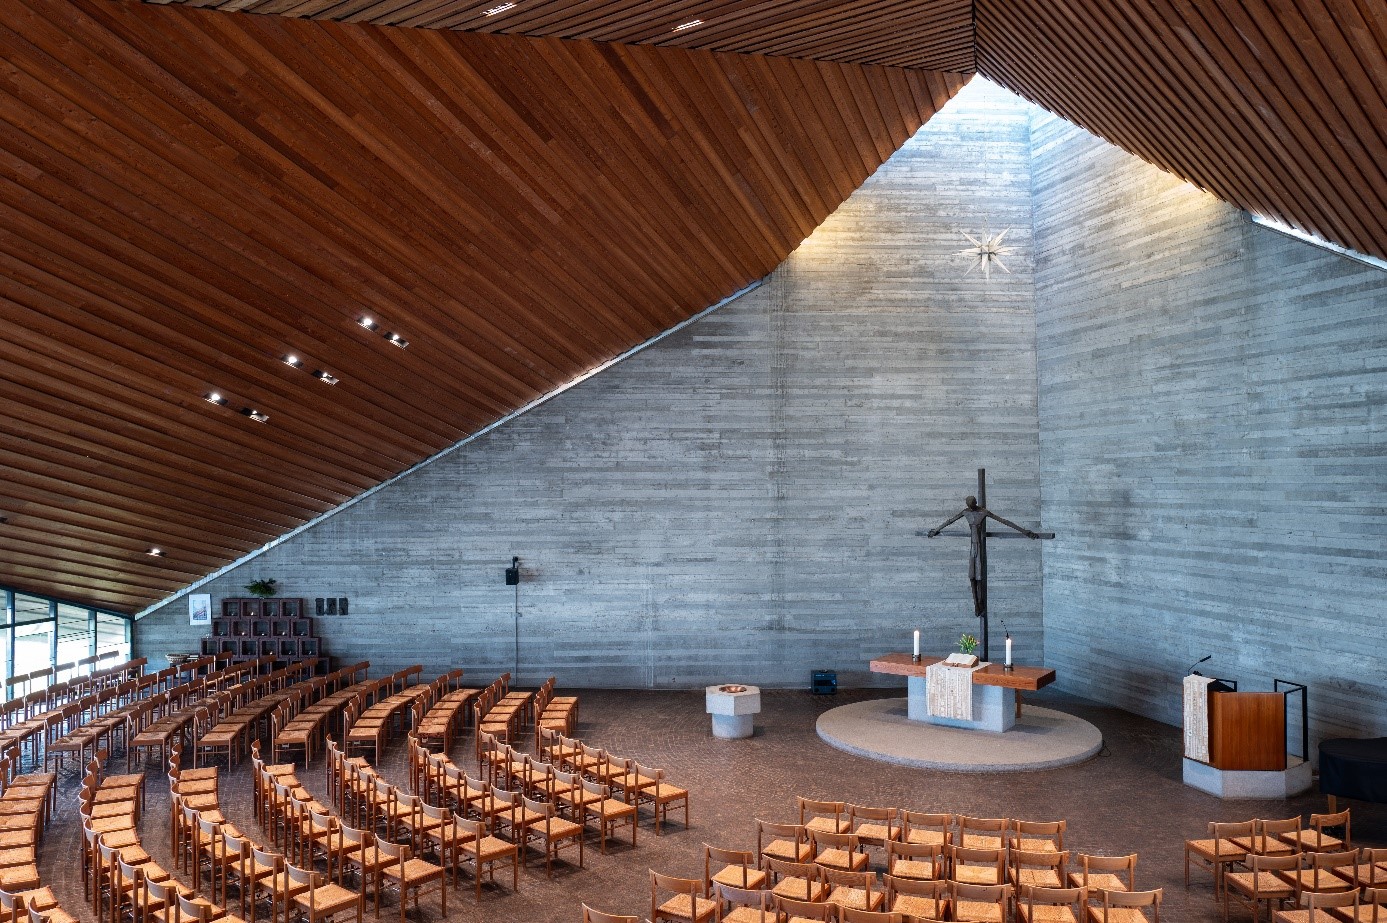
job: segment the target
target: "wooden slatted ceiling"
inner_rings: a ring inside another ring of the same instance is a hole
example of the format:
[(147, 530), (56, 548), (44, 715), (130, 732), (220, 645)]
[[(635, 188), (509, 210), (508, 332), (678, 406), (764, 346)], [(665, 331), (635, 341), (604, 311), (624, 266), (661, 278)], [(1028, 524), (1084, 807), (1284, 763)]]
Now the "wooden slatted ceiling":
[[(336, 21), (579, 39), (850, 62), (971, 73), (974, 68), (971, 0), (784, 0), (770, 4), (762, 0), (519, 0), (507, 6), (506, 0), (172, 0), (200, 7)], [(677, 27), (694, 21), (698, 26), (682, 29)]]
[[(303, 21), (89, 0), (8, 0), (0, 28), (0, 497), (0, 582), (131, 612), (371, 486), (768, 273), (964, 82), (961, 76), (784, 58)], [(411, 341), (401, 350), (356, 323), (365, 314)], [(243, 405), (269, 413), (263, 426), (236, 413)], [(342, 379), (330, 388), (307, 374), (320, 367)], [(228, 397), (226, 409), (202, 400), (213, 389)], [(279, 360), (288, 352), (303, 358), (297, 370)]]
[(1246, 210), (1274, 218), (1367, 254), (1387, 258), (1387, 6), (1377, 0), (1250, 0), (1190, 3), (1173, 0), (979, 0), (977, 7), (978, 67), (985, 76), (1142, 158)]

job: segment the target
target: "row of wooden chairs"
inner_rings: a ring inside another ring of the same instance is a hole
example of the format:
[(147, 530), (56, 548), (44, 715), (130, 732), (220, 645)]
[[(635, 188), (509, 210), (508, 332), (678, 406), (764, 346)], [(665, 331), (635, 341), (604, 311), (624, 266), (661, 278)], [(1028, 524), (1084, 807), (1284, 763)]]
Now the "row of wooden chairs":
[(451, 751), (456, 736), (462, 729), (469, 711), (469, 706), (481, 690), (462, 686), (464, 670), (457, 668), (434, 681), (430, 704), (416, 701), (412, 724), (415, 735), (421, 745), (434, 747), (445, 753)]
[(299, 710), (294, 707), (291, 700), (276, 707), (271, 717), (271, 758), (276, 761), (293, 752), (301, 753), (306, 765), (312, 760), (320, 741), (325, 738), (328, 723), (365, 685), (370, 661), (363, 661), (330, 673), (314, 690), (322, 696)]
[(1256, 819), (1233, 823), (1209, 822), (1206, 837), (1185, 840), (1184, 847), (1185, 887), (1189, 888), (1192, 868), (1209, 872), (1213, 879), (1216, 900), (1222, 897), (1226, 873), (1236, 867), (1249, 868), (1249, 856), (1283, 857), (1305, 852), (1342, 852), (1352, 849), (1350, 810), (1325, 814), (1311, 814), (1307, 825), (1300, 815), (1282, 819)]
[(1283, 909), (1275, 911), (1272, 917), (1273, 923), (1366, 923), (1387, 923), (1387, 888), (1341, 891), (1303, 891), (1299, 896), (1296, 909)]
[(378, 762), (386, 740), (393, 732), (404, 728), (416, 703), (430, 701), (435, 685), (411, 684), (410, 679), (417, 679), (422, 672), (422, 666), (414, 665), (382, 679), (360, 691), (346, 706), (343, 741), (344, 748), (348, 753), (369, 748), (373, 760)]
[(477, 757), (481, 758), (483, 738), (490, 738), (506, 743), (517, 742), (520, 731), (531, 708), (533, 693), (509, 690), (510, 674), (504, 673), (477, 694), (471, 702)]
[[(104, 668), (98, 668), (98, 664), (119, 657), (119, 651), (110, 650), (72, 662), (59, 664), (12, 676), (5, 681), (6, 699), (21, 698), (30, 692), (31, 684), (44, 683), (43, 691), (59, 686), (75, 686), (91, 690), (103, 684), (125, 678), (128, 674), (141, 668), (147, 662), (143, 658)], [(17, 695), (15, 690), (16, 686), (24, 686), (23, 690)]]
[(259, 736), (269, 713), (280, 704), (308, 693), (314, 684), (313, 674), (318, 658), (309, 658), (272, 671), (247, 683), (239, 691), (222, 693), (217, 696), (218, 709), (209, 711), (195, 732), (195, 745), (193, 749), (193, 765), (225, 756), (227, 769), (232, 769), (248, 750), (250, 739)]
[(0, 765), (0, 778), (4, 783), (4, 790), (0, 797), (0, 867), (0, 890), (24, 896), (32, 902), (35, 892), (41, 888), (37, 863), (37, 848), (50, 814), (52, 792), (56, 785), (56, 777), (53, 773), (12, 774), (13, 766), (7, 757)]
[(1306, 893), (1360, 893), (1376, 915), (1378, 900), (1368, 895), (1381, 894), (1387, 900), (1387, 849), (1364, 848), (1339, 851), (1278, 854), (1249, 854), (1245, 859), (1246, 872), (1230, 866), (1223, 874), (1223, 917), (1227, 921), (1233, 902), (1249, 910), (1255, 923), (1263, 903), (1268, 905), (1268, 917), (1277, 908), (1298, 905)]
[(534, 705), (535, 748), (537, 752), (542, 746), (541, 732), (546, 731), (563, 735), (572, 736), (577, 726), (579, 701), (577, 696), (556, 696), (554, 691), (557, 678), (550, 676), (535, 694)]
[[(625, 802), (638, 808), (649, 806), (652, 810), (656, 835), (660, 835), (671, 808), (683, 807), (685, 829), (689, 826), (690, 796), (688, 790), (668, 782), (665, 770), (646, 766), (631, 758), (620, 757), (572, 738), (542, 729), (539, 756), (541, 761), (608, 786)], [(497, 772), (511, 772), (515, 761), (514, 750), (508, 752), (495, 741), (486, 742), (488, 757), (482, 764), (482, 771), (491, 773), (494, 777)]]

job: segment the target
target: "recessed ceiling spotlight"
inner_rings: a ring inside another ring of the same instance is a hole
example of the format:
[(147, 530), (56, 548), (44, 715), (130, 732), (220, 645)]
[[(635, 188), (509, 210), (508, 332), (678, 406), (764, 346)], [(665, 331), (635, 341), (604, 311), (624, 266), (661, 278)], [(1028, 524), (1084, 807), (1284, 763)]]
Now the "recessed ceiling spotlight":
[(270, 415), (252, 408), (244, 408), (239, 412), (258, 423), (264, 423), (268, 421)]
[(147, 550), (146, 554), (150, 556), (160, 557), (165, 555), (165, 552), (161, 549), (157, 547), (152, 547)]
[(359, 325), (369, 330), (374, 330), (377, 325), (375, 321), (368, 316), (364, 316), (358, 319)]
[(703, 21), (700, 19), (696, 19), (674, 27), (672, 31), (679, 32), (701, 25)]
[(484, 15), (489, 17), (494, 16), (507, 11), (515, 7), (517, 3), (511, 2), (506, 2), (484, 11)]
[(338, 383), (339, 379), (327, 372), (322, 370), (316, 370), (311, 374), (324, 383), (330, 385), (334, 385)]
[(211, 403), (223, 406), (227, 404), (227, 400), (219, 393), (214, 391), (207, 394), (204, 399)]
[(289, 354), (283, 357), (283, 361), (288, 365), (295, 367), (297, 367), (301, 364), (301, 360), (294, 354)]
[(393, 332), (385, 333), (384, 335), (387, 340), (397, 346), (403, 348), (408, 347), (409, 342), (398, 334)]

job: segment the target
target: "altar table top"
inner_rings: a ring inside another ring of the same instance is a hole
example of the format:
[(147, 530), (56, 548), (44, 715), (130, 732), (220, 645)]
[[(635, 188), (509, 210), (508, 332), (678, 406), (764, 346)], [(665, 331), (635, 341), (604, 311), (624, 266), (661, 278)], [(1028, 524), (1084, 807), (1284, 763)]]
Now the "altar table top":
[[(991, 663), (972, 672), (972, 681), (974, 685), (998, 686), (1026, 691), (1035, 691), (1055, 681), (1057, 673), (1052, 669), (1016, 665), (1008, 672), (1001, 663)], [(874, 672), (910, 676), (924, 677), (927, 667), (945, 659), (941, 657), (921, 656), (918, 664), (912, 662), (912, 655), (907, 653), (888, 653), (870, 661), (870, 670)]]

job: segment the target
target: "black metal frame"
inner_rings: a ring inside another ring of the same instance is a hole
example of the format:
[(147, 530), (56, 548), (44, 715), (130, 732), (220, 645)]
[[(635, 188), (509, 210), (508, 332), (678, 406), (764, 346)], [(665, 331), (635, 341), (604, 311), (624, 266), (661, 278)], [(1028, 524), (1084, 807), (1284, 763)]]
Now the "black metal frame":
[(1309, 758), (1308, 713), (1308, 689), (1307, 685), (1281, 679), (1274, 679), (1273, 691), (1281, 692), (1283, 696), (1283, 708), (1288, 710), (1288, 698), (1298, 691), (1300, 696), (1302, 760), (1308, 762)]

